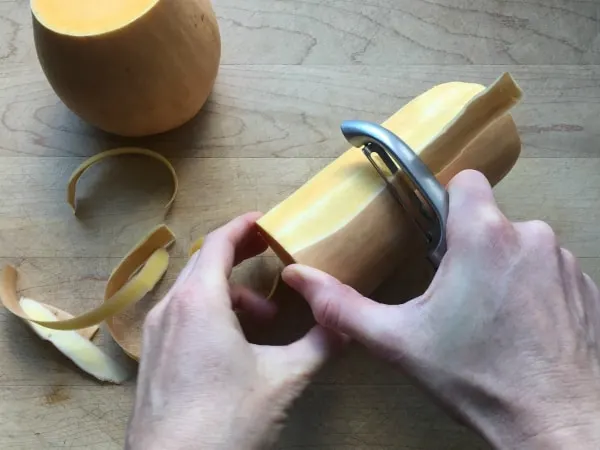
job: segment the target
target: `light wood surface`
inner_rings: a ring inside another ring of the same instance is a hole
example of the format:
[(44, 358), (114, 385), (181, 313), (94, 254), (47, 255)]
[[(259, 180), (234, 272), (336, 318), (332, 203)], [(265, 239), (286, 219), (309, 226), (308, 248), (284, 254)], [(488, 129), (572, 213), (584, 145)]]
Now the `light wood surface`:
[[(503, 71), (511, 71), (527, 96), (514, 112), (524, 145), (521, 161), (495, 191), (502, 208), (514, 220), (538, 218), (551, 222), (563, 244), (580, 257), (584, 270), (600, 283), (600, 79), (600, 4), (595, 0), (480, 0), (338, 0), (327, 2), (315, 0), (215, 0), (223, 41), (223, 64), (210, 102), (197, 118), (176, 132), (144, 140), (121, 139), (98, 132), (70, 113), (51, 91), (36, 60), (27, 0), (8, 0), (0, 3), (0, 263), (18, 264), (22, 275), (21, 285), (27, 295), (77, 313), (100, 301), (107, 277), (118, 260), (152, 226), (164, 220), (162, 207), (170, 195), (169, 175), (156, 163), (132, 157), (107, 162), (90, 170), (80, 182), (80, 217), (76, 220), (65, 201), (65, 186), (70, 173), (85, 157), (110, 147), (134, 144), (160, 150), (175, 163), (182, 189), (167, 222), (178, 236), (168, 276), (142, 308), (161, 298), (183, 265), (189, 242), (240, 213), (255, 209), (266, 211), (348, 147), (338, 129), (340, 121), (350, 118), (382, 120), (433, 84), (456, 79), (489, 83)], [(131, 368), (132, 380), (123, 386), (104, 386), (85, 376), (6, 311), (0, 311), (0, 449), (84, 448), (92, 450), (121, 448), (134, 390), (135, 367), (103, 333), (99, 342)], [(397, 372), (355, 347), (326, 367), (294, 408), (278, 447), (282, 449), (486, 449), (479, 438), (453, 421)], [(428, 279), (423, 267), (413, 267), (399, 273), (379, 290), (378, 299), (397, 302), (419, 292)], [(305, 330), (306, 307), (282, 293), (283, 310), (277, 340), (289, 339)], [(237, 270), (235, 277), (266, 290), (278, 262), (269, 254)], [(257, 332), (252, 337), (258, 341), (276, 339)]]

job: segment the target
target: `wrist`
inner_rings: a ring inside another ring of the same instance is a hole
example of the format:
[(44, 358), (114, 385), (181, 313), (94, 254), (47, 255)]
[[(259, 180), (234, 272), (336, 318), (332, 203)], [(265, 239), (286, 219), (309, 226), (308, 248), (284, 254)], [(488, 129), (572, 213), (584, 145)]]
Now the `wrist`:
[(483, 435), (492, 446), (497, 449), (541, 450), (562, 450), (564, 449), (593, 450), (600, 448), (600, 422), (594, 423), (580, 424), (567, 427), (548, 430), (525, 437), (521, 430), (507, 431), (500, 433), (494, 431), (486, 433), (484, 431)]
[(594, 423), (573, 425), (569, 427), (555, 430), (537, 436), (533, 436), (519, 447), (525, 449), (545, 449), (549, 450), (560, 449), (578, 449), (583, 450), (600, 448), (600, 419)]
[(458, 383), (453, 386), (454, 391), (459, 393), (452, 409), (465, 424), (471, 427), (496, 449), (547, 450), (575, 448), (579, 450), (600, 449), (600, 385), (597, 380), (578, 378), (574, 375), (562, 377), (557, 381), (548, 374), (543, 377), (532, 377), (523, 381), (521, 386), (514, 386), (478, 379), (464, 383)]
[(570, 409), (557, 406), (546, 415), (525, 414), (515, 417), (492, 418), (488, 420), (478, 428), (483, 437), (496, 449), (542, 450), (576, 449), (583, 450), (600, 448), (600, 408), (589, 414), (579, 410), (575, 402)]
[(180, 415), (174, 415), (151, 424), (147, 423), (138, 423), (134, 420), (129, 428), (126, 443), (125, 450), (194, 450), (198, 449), (209, 450), (263, 450), (270, 447), (274, 442), (278, 428), (267, 421), (265, 415), (260, 414), (261, 409), (251, 408), (238, 405), (236, 407), (206, 408), (212, 412)]

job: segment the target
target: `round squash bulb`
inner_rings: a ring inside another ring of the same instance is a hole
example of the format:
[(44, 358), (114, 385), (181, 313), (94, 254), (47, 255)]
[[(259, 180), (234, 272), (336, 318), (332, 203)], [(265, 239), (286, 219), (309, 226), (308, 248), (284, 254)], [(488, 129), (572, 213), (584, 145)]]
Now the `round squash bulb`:
[(124, 136), (144, 136), (164, 132), (180, 126), (196, 115), (205, 103), (213, 88), (220, 62), (221, 42), (218, 25), (210, 0), (31, 0), (35, 44), (40, 64), (51, 86), (65, 105), (84, 120), (105, 131)]

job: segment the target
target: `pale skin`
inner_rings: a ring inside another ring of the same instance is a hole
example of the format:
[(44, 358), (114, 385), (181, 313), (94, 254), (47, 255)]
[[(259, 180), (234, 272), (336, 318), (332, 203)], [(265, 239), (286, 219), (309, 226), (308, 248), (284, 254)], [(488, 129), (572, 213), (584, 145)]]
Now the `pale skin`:
[(448, 251), (428, 290), (421, 296), (400, 305), (384, 305), (367, 298), (323, 272), (295, 264), (284, 269), (283, 280), (307, 300), (318, 324), (304, 338), (286, 347), (257, 346), (247, 342), (233, 309), (245, 310), (263, 321), (275, 314), (276, 305), (249, 289), (228, 284), (233, 266), (266, 250), (254, 227), (259, 213), (242, 215), (209, 235), (203, 248), (191, 260), (163, 301), (153, 309), (146, 319), (136, 400), (127, 435), (126, 449), (197, 449), (252, 450), (268, 448), (275, 442), (289, 408), (320, 368), (351, 339), (393, 364), (497, 449), (600, 449), (600, 292), (592, 280), (581, 270), (575, 257), (560, 246), (552, 228), (540, 221), (512, 223), (498, 209), (490, 186), (480, 173), (466, 170), (449, 182), (450, 210), (447, 233)]

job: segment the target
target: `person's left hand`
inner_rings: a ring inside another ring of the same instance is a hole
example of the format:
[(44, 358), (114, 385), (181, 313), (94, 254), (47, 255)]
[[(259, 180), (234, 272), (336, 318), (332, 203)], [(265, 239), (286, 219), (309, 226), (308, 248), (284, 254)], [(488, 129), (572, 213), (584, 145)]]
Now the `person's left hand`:
[(208, 235), (201, 250), (193, 256), (165, 298), (150, 311), (144, 324), (142, 352), (134, 410), (128, 426), (126, 449), (231, 449), (242, 450), (263, 448), (274, 442), (281, 427), (287, 409), (334, 350), (343, 344), (344, 338), (319, 326), (314, 327), (304, 338), (287, 346), (277, 347), (252, 345), (247, 341), (234, 311), (240, 309), (260, 318), (271, 318), (276, 312), (275, 304), (247, 288), (230, 285), (229, 278), (235, 265), (266, 250), (266, 245), (260, 238), (254, 225), (260, 214), (252, 213), (237, 218)]

